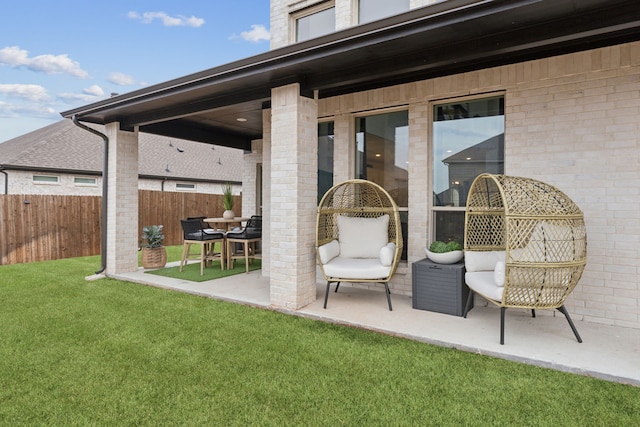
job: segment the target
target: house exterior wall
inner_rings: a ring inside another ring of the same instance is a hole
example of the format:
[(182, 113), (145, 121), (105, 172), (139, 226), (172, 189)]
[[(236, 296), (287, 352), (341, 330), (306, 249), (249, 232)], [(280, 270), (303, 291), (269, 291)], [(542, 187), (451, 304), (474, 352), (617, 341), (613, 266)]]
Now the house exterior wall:
[[(432, 102), (462, 97), (501, 94), (505, 99), (505, 173), (536, 178), (556, 186), (569, 195), (584, 211), (588, 236), (588, 263), (580, 282), (565, 304), (574, 319), (640, 329), (640, 44), (636, 42), (388, 87), (318, 101), (318, 121), (334, 120), (334, 183), (354, 177), (354, 118), (356, 114), (399, 107), (408, 109), (409, 118), (409, 215), (408, 262), (402, 263), (391, 285), (392, 293), (411, 295), (411, 263), (424, 258), (424, 248), (431, 239), (430, 189)], [(271, 0), (271, 49), (294, 43), (295, 15), (306, 9), (330, 3), (336, 6), (336, 31), (356, 25), (357, 0), (313, 1)], [(431, 4), (434, 0), (410, 0), (411, 9)]]
[(405, 107), (409, 113), (410, 162), (409, 171), (409, 216), (408, 261), (393, 280), (392, 293), (410, 293), (410, 263), (424, 258), (424, 247), (429, 240), (430, 222), (429, 208), (431, 151), (431, 114), (433, 101), (474, 95), (499, 93), (505, 95), (505, 174), (533, 177), (554, 185), (569, 195), (584, 211), (588, 236), (588, 264), (579, 285), (565, 304), (575, 318), (606, 324), (640, 328), (640, 42), (631, 43), (433, 79), (319, 100), (318, 115), (323, 120), (334, 117), (336, 161), (334, 165), (336, 182), (351, 176), (349, 154), (352, 150), (353, 130), (349, 125), (358, 112), (395, 107)]
[[(94, 175), (38, 172), (15, 170), (6, 171), (8, 179), (8, 194), (31, 194), (64, 195), (102, 196), (102, 177)], [(222, 194), (222, 183), (199, 182), (175, 180), (168, 180), (138, 179), (138, 189), (143, 190), (178, 192), (194, 192), (208, 194)], [(34, 182), (33, 175), (55, 176), (59, 178), (57, 183), (43, 182)], [(97, 180), (95, 184), (84, 184), (75, 182), (75, 178), (88, 178)], [(194, 190), (176, 188), (177, 183), (184, 184), (195, 184)], [(242, 185), (233, 185), (233, 194), (241, 194)], [(0, 187), (4, 191), (5, 175), (0, 173)]]
[(261, 215), (262, 213), (259, 203), (258, 192), (258, 184), (262, 182), (263, 177), (258, 175), (258, 171), (262, 164), (263, 140), (254, 140), (252, 143), (252, 151), (244, 154), (243, 162), (242, 187), (243, 209), (242, 216), (247, 217), (254, 215)]

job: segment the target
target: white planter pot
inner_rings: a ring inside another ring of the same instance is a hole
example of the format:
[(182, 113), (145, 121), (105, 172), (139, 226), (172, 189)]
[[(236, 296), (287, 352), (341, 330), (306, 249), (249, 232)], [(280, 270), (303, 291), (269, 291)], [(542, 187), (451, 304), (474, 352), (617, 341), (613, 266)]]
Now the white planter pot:
[(435, 253), (431, 252), (427, 249), (425, 249), (426, 254), (429, 259), (434, 262), (442, 264), (451, 264), (459, 262), (463, 258), (464, 252), (461, 250), (453, 251), (442, 253)]

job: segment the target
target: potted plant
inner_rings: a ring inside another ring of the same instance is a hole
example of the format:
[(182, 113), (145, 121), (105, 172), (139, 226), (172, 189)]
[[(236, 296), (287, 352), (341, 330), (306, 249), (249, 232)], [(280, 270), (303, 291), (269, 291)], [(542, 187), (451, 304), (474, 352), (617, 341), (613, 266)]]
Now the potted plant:
[(449, 242), (435, 241), (426, 250), (427, 257), (434, 262), (442, 264), (451, 264), (456, 263), (461, 260), (464, 254), (462, 247), (458, 242), (452, 241)]
[(153, 225), (143, 227), (142, 231), (142, 242), (141, 246), (142, 250), (141, 262), (144, 269), (164, 268), (167, 260), (166, 248), (162, 244), (164, 237), (162, 230), (163, 230), (163, 225)]
[(235, 217), (235, 213), (233, 212), (234, 198), (233, 200), (232, 187), (228, 181), (223, 187), (223, 205), (225, 210), (223, 213), (223, 218), (228, 219), (232, 219)]

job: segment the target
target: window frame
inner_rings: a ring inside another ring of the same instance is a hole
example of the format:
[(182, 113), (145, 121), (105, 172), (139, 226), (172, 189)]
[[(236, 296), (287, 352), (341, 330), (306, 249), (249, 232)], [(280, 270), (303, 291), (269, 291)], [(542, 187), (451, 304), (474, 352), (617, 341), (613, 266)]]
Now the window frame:
[[(290, 13), (290, 26), (289, 24), (290, 31), (289, 38), (291, 43), (298, 43), (298, 20), (332, 8), (335, 10), (335, 0), (331, 0), (327, 1), (323, 1), (296, 11)], [(328, 33), (336, 32), (336, 23), (334, 19), (334, 28)], [(305, 39), (305, 41), (310, 39)]]
[[(75, 186), (84, 187), (96, 187), (97, 185), (97, 178), (88, 177), (74, 176), (74, 184)], [(82, 180), (93, 181), (91, 182), (80, 182), (77, 180)]]
[[(196, 183), (192, 183), (176, 182), (175, 187), (176, 191), (179, 192), (195, 192), (197, 191), (197, 187)], [(186, 187), (189, 186), (191, 187)]]
[[(56, 175), (38, 174), (33, 174), (32, 177), (32, 182), (37, 185), (59, 185), (61, 184), (60, 180), (60, 176)], [(48, 179), (40, 180), (36, 178), (52, 178), (55, 180), (50, 180)]]
[[(430, 243), (436, 240), (436, 227), (437, 223), (436, 218), (438, 212), (466, 212), (466, 202), (464, 206), (436, 206), (433, 199), (434, 189), (434, 173), (433, 169), (434, 163), (434, 125), (436, 121), (433, 113), (435, 108), (440, 105), (461, 102), (465, 102), (485, 99), (502, 97), (504, 106), (504, 122), (503, 131), (506, 136), (506, 91), (497, 91), (458, 97), (451, 97), (434, 100), (428, 103), (430, 107), (429, 134), (429, 142), (428, 167), (429, 168), (428, 179), (429, 194), (428, 199), (429, 216), (430, 220), (428, 230), (430, 238)], [(507, 159), (506, 152), (503, 156), (503, 161), (504, 169), (506, 170)], [(460, 244), (465, 243), (461, 241)]]
[[(351, 174), (355, 179), (357, 172), (357, 153), (358, 145), (357, 136), (358, 132), (357, 127), (357, 120), (368, 117), (401, 112), (406, 112), (407, 116), (407, 149), (410, 153), (411, 136), (411, 123), (410, 119), (411, 113), (411, 107), (408, 103), (385, 108), (381, 108), (353, 113), (351, 116), (351, 154), (352, 158), (351, 163), (353, 168)], [(405, 222), (408, 230), (409, 224), (410, 187), (408, 183), (410, 179), (410, 175), (409, 166), (410, 160), (408, 160), (407, 167), (407, 206), (398, 204), (401, 219), (401, 223)], [(404, 263), (408, 262), (408, 246), (409, 232), (403, 232), (403, 239), (405, 240), (401, 262)], [(379, 184), (388, 192), (384, 185)]]

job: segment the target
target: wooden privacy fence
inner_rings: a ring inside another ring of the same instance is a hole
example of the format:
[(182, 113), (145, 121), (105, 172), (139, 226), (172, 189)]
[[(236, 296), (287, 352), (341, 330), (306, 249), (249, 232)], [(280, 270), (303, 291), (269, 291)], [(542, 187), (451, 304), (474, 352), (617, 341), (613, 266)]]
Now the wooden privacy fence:
[[(101, 196), (21, 195), (0, 195), (0, 265), (59, 259), (100, 254), (101, 246)], [(139, 208), (138, 237), (143, 226), (160, 224), (164, 225), (165, 245), (182, 244), (182, 232), (179, 220), (191, 216), (202, 216), (221, 217), (224, 210), (222, 203), (222, 195), (196, 193), (164, 192), (139, 190)], [(235, 196), (234, 212), (242, 213), (241, 196)]]

